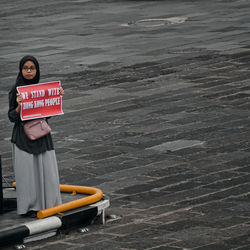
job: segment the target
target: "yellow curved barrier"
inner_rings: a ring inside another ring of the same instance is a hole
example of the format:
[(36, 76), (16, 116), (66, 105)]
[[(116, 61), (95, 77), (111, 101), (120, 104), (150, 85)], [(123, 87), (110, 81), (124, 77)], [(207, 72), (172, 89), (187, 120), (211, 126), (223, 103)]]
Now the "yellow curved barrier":
[[(103, 193), (100, 189), (91, 187), (84, 186), (70, 185), (60, 185), (60, 191), (63, 192), (72, 192), (72, 194), (80, 193), (85, 194), (90, 194), (90, 196), (79, 199), (72, 201), (53, 207), (47, 209), (41, 210), (37, 213), (37, 217), (40, 219), (56, 214), (73, 209), (87, 205), (94, 203), (102, 199), (103, 197)], [(14, 188), (16, 185), (15, 181), (12, 185)]]

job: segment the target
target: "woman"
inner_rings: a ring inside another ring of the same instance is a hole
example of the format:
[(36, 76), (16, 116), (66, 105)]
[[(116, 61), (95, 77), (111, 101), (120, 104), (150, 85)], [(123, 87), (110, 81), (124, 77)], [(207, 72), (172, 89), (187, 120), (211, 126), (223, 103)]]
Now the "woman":
[[(20, 215), (34, 215), (37, 211), (61, 204), (61, 198), (59, 186), (59, 179), (57, 163), (51, 133), (37, 140), (29, 140), (25, 133), (24, 134), (23, 123), (20, 117), (22, 98), (17, 92), (16, 87), (38, 83), (40, 79), (40, 73), (38, 61), (32, 56), (29, 55), (22, 58), (19, 65), (19, 72), (16, 81), (16, 83), (9, 92), (9, 107), (8, 116), (10, 121), (14, 123), (14, 125), (11, 140), (13, 147), (13, 163), (16, 183), (17, 205), (17, 213)], [(62, 97), (64, 93), (62, 88), (60, 88), (60, 93)]]

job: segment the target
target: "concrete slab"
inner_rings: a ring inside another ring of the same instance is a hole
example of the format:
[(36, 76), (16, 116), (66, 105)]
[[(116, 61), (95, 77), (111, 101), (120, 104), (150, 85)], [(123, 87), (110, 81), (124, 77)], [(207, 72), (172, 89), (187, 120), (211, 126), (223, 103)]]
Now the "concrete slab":
[[(105, 197), (99, 201), (92, 204), (67, 211), (46, 218), (40, 219), (36, 217), (24, 216), (18, 216), (14, 206), (12, 208), (0, 215), (1, 220), (0, 229), (0, 247), (10, 247), (14, 245), (19, 249), (24, 244), (35, 241), (43, 240), (56, 235), (61, 232), (67, 232), (70, 230), (85, 227), (95, 221), (99, 218), (99, 223), (105, 224), (106, 218), (105, 210), (110, 206), (109, 198)], [(69, 193), (62, 193), (62, 202), (65, 203), (79, 199), (85, 196), (80, 194), (73, 195)], [(5, 198), (5, 204), (8, 199), (16, 199), (16, 193), (14, 188), (4, 189), (3, 194)]]

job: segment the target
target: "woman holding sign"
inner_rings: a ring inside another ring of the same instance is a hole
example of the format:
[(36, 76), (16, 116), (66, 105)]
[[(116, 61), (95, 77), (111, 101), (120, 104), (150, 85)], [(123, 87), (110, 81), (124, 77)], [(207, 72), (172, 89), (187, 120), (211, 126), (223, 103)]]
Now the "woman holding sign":
[[(59, 185), (59, 179), (58, 170), (55, 152), (51, 135), (50, 133), (36, 140), (30, 140), (26, 135), (23, 127), (24, 123), (21, 119), (20, 116), (22, 100), (22, 96), (18, 94), (17, 87), (31, 85), (39, 83), (40, 77), (40, 73), (38, 61), (32, 56), (24, 56), (19, 63), (19, 72), (16, 81), (16, 83), (9, 92), (9, 107), (8, 116), (10, 121), (14, 123), (14, 125), (11, 140), (13, 147), (13, 163), (16, 182), (17, 204), (17, 213), (20, 215), (34, 215), (37, 211), (61, 204), (61, 197)], [(64, 92), (62, 88), (60, 88), (60, 95), (63, 96)]]

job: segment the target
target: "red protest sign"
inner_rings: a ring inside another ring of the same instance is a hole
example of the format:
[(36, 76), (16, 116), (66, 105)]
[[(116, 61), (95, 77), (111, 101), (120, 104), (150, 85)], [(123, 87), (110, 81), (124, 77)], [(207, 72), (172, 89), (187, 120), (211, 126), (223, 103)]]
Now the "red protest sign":
[(24, 86), (17, 87), (17, 90), (22, 97), (21, 114), (21, 120), (27, 120), (39, 118), (52, 116), (59, 115), (63, 114), (62, 107), (62, 99), (60, 95), (60, 88), (61, 84), (60, 81), (51, 82)]

